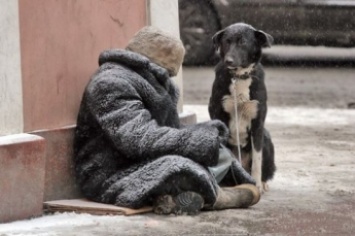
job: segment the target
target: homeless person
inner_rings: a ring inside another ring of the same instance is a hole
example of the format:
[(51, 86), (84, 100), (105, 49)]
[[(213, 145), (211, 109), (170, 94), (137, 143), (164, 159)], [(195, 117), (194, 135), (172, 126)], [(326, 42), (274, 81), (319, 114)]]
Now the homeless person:
[(217, 165), (221, 146), (225, 144), (229, 136), (227, 128), (222, 122), (215, 120), (183, 127), (180, 123), (177, 108), (179, 93), (171, 78), (177, 74), (182, 63), (185, 51), (181, 41), (167, 33), (152, 27), (144, 27), (134, 36), (125, 49), (113, 49), (102, 52), (99, 57), (99, 67), (89, 82), (84, 92), (77, 120), (74, 142), (74, 161), (77, 181), (84, 196), (93, 201), (131, 208), (140, 208), (151, 204), (157, 214), (197, 214), (202, 208), (213, 210), (251, 206), (259, 201), (260, 196), (250, 177), (241, 172), (236, 175), (242, 185), (225, 187), (220, 187), (208, 168)]

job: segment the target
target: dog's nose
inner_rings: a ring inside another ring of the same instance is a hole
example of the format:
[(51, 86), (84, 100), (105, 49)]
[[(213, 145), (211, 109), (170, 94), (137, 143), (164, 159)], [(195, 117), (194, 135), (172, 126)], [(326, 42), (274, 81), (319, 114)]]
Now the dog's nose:
[(234, 61), (231, 57), (228, 57), (225, 59), (225, 63), (228, 65), (232, 65)]

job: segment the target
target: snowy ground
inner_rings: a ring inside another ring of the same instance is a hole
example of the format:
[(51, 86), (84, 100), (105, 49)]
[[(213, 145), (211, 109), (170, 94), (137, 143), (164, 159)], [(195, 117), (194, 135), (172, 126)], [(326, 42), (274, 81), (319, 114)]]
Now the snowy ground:
[[(269, 183), (270, 191), (263, 195), (261, 201), (256, 205), (248, 209), (227, 210), (216, 212), (203, 212), (197, 216), (160, 216), (149, 214), (128, 217), (122, 216), (94, 216), (86, 214), (63, 213), (45, 216), (34, 219), (9, 223), (0, 225), (0, 236), (17, 235), (55, 236), (127, 235), (244, 235), (355, 235), (355, 110), (290, 107), (270, 107), (266, 124), (272, 135), (276, 150), (276, 161), (278, 169), (274, 180)], [(185, 105), (184, 110), (196, 112), (199, 121), (208, 120), (207, 105)]]

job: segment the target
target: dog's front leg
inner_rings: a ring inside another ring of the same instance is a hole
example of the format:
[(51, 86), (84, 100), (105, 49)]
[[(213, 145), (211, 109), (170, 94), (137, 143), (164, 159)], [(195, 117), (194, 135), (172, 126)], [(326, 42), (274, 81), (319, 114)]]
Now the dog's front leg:
[(257, 129), (252, 129), (251, 137), (252, 149), (252, 163), (251, 174), (255, 181), (256, 181), (256, 185), (260, 192), (260, 193), (264, 193), (264, 189), (262, 181), (262, 156), (263, 136), (263, 132), (262, 125), (261, 127), (257, 127)]

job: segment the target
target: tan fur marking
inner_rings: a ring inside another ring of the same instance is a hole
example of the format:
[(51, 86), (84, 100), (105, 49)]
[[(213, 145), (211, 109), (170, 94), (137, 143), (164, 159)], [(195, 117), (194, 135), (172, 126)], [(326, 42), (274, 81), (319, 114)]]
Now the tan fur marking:
[[(229, 124), (230, 134), (229, 143), (235, 147), (231, 150), (237, 157), (237, 148), (236, 127), (237, 123), (235, 117), (234, 99), (233, 94), (236, 94), (237, 98), (237, 103), (239, 126), (240, 146), (243, 147), (247, 144), (247, 139), (248, 135), (247, 132), (251, 125), (252, 120), (257, 117), (258, 107), (258, 100), (250, 100), (250, 92), (249, 88), (252, 81), (250, 76), (246, 79), (237, 79), (236, 84), (230, 83), (229, 90), (231, 94), (223, 97), (222, 105), (225, 111), (230, 114), (230, 120)], [(242, 152), (242, 167), (249, 172), (256, 181), (256, 185), (261, 194), (269, 189), (267, 183), (262, 181), (262, 151), (256, 151), (253, 142), (253, 138), (251, 139), (252, 145), (252, 149), (250, 153)], [(238, 68), (235, 72), (237, 76), (246, 75), (250, 75), (250, 74), (254, 66), (254, 63), (247, 68)]]
[(236, 135), (236, 128), (237, 122), (235, 118), (234, 99), (233, 94), (235, 93), (237, 97), (237, 103), (239, 126), (238, 125), (239, 130), (240, 144), (243, 148), (247, 143), (247, 138), (248, 136), (247, 131), (251, 124), (252, 119), (256, 118), (258, 109), (258, 101), (254, 100), (250, 101), (249, 90), (252, 80), (251, 78), (241, 80), (237, 80), (234, 85), (232, 82), (229, 88), (231, 95), (227, 95), (223, 97), (222, 104), (225, 112), (229, 113), (231, 118), (229, 123), (230, 135), (229, 143), (233, 145), (238, 145)]

